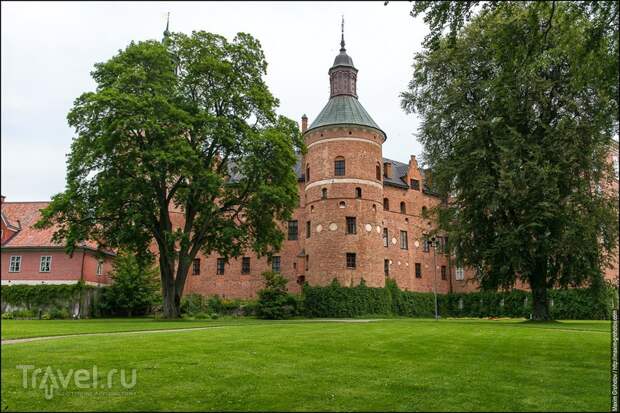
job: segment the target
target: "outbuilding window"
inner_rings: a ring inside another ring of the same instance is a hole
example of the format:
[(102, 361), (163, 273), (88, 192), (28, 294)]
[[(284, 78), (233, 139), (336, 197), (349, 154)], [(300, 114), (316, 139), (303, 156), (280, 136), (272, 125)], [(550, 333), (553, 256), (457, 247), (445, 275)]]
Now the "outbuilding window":
[(51, 270), (51, 265), (52, 257), (50, 256), (41, 256), (40, 261), (40, 272), (50, 272)]

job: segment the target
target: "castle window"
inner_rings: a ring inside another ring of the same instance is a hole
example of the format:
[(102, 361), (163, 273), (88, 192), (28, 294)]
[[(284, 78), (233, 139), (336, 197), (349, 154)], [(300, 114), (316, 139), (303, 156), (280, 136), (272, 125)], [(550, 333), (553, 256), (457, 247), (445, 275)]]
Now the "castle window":
[(423, 244), (423, 252), (430, 252), (430, 249), (431, 241), (427, 239), (424, 239)]
[(273, 256), (272, 259), (272, 271), (278, 273), (281, 271), (281, 263), (280, 256)]
[(307, 221), (306, 224), (306, 238), (310, 238), (311, 236), (311, 221)]
[(346, 217), (346, 233), (349, 234), (356, 234), (356, 218), (354, 217)]
[(389, 200), (388, 198), (384, 198), (383, 201), (383, 207), (384, 211), (389, 211)]
[(381, 176), (381, 167), (378, 163), (376, 166), (376, 179), (380, 181), (381, 181), (382, 177)]
[(408, 249), (408, 243), (407, 232), (401, 230), (400, 233), (400, 248), (405, 250)]
[(250, 263), (250, 257), (242, 257), (242, 264), (241, 273), (244, 274), (249, 274), (251, 269)]
[(410, 179), (410, 185), (411, 189), (420, 191), (420, 184), (419, 180), (415, 179)]
[(51, 268), (51, 264), (52, 258), (51, 256), (41, 256), (40, 259), (40, 272), (50, 272)]
[(404, 214), (406, 213), (406, 206), (405, 202), (401, 202), (400, 205), (400, 212)]
[(389, 259), (384, 259), (384, 273), (386, 277), (389, 277)]
[(415, 263), (415, 277), (418, 278), (422, 278), (422, 271), (421, 264), (419, 263)]
[(223, 275), (224, 273), (225, 266), (225, 262), (224, 258), (217, 258), (217, 262), (216, 273), (218, 275)]
[(344, 176), (345, 174), (345, 160), (343, 157), (339, 157), (335, 159), (334, 168), (334, 172), (335, 176)]
[(447, 280), (447, 267), (445, 266), (441, 266), (441, 279), (443, 280)]
[(423, 206), (421, 212), (422, 210), (422, 217), (425, 218), (428, 216), (428, 211), (426, 206)]
[(195, 258), (192, 262), (192, 275), (200, 275), (200, 260), (199, 258)]
[(389, 243), (388, 241), (389, 239), (388, 234), (388, 230), (387, 228), (383, 228), (383, 241), (384, 247), (388, 247)]
[(303, 285), (305, 282), (305, 276), (302, 275), (297, 277), (297, 282), (299, 285)]
[(462, 267), (458, 267), (456, 268), (455, 279), (458, 280), (464, 280), (464, 268)]
[(323, 188), (321, 192), (322, 192), (322, 199), (327, 199), (327, 189), (325, 188)]
[(307, 166), (306, 171), (306, 175), (305, 180), (307, 183), (310, 179), (310, 166)]
[(308, 271), (309, 269), (309, 256), (310, 255), (306, 254), (305, 259), (305, 271)]
[(346, 206), (346, 205), (345, 201), (340, 201), (339, 204), (339, 208), (345, 208)]
[(373, 204), (372, 206), (373, 212), (375, 212), (376, 214), (377, 209), (376, 204)]
[(293, 221), (288, 221), (288, 240), (297, 240), (298, 238), (298, 221), (296, 220), (291, 220)]
[(354, 253), (346, 253), (346, 267), (352, 269), (356, 268), (356, 254)]
[(357, 198), (362, 198), (362, 189), (360, 187), (356, 187), (355, 191), (356, 197)]

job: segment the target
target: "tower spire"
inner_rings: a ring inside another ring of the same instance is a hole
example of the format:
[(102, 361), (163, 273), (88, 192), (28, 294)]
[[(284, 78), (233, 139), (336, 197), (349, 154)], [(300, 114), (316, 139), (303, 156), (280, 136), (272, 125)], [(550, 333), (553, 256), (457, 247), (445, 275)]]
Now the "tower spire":
[(341, 41), (340, 43), (341, 47), (340, 51), (342, 52), (347, 50), (345, 48), (344, 31), (344, 15), (342, 15), (341, 28)]
[(170, 35), (169, 28), (169, 20), (170, 12), (168, 12), (167, 15), (167, 19), (165, 31), (163, 32), (164, 38), (165, 39)]

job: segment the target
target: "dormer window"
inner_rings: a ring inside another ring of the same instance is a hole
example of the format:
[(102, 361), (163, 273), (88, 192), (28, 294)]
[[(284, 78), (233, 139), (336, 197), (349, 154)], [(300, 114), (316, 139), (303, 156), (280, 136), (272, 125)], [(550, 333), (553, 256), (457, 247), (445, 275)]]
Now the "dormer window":
[(420, 191), (420, 181), (417, 179), (410, 179), (410, 185), (411, 189)]
[(385, 162), (384, 165), (384, 177), (387, 178), (391, 178), (392, 174), (392, 164), (389, 162)]

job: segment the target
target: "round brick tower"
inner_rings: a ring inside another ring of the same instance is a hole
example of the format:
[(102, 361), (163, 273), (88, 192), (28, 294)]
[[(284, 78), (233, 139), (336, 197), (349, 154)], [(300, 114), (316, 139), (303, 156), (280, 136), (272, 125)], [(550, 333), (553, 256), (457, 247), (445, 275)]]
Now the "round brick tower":
[(340, 51), (328, 73), (330, 78), (330, 100), (303, 135), (308, 149), (302, 165), (305, 176), (305, 204), (307, 220), (305, 227), (306, 280), (312, 285), (327, 285), (335, 278), (344, 286), (358, 285), (362, 277), (368, 286), (383, 286), (385, 282), (382, 255), (377, 253), (383, 249), (383, 224), (382, 144), (387, 137), (358, 101), (356, 85), (358, 70), (354, 67), (352, 59), (347, 55), (343, 35)]

